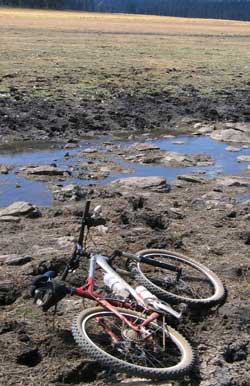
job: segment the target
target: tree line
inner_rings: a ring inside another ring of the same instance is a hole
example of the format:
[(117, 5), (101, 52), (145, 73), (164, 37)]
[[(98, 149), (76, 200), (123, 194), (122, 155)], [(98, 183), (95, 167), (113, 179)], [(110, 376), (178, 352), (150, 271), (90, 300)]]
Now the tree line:
[(83, 11), (102, 12), (109, 12), (158, 15), (186, 17), (211, 18), (229, 19), (236, 20), (250, 20), (250, 0), (0, 0), (0, 6), (38, 8), (79, 10)]

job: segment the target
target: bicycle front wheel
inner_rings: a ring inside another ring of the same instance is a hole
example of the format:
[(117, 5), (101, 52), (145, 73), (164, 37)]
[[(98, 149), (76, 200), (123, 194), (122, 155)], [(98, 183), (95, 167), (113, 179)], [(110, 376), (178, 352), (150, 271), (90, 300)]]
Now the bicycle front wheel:
[(135, 311), (122, 309), (117, 309), (123, 318), (124, 317), (135, 326), (139, 327), (139, 332), (131, 328), (119, 317), (113, 313), (98, 307), (86, 310), (80, 313), (73, 324), (72, 332), (76, 341), (87, 355), (102, 364), (122, 372), (154, 379), (162, 379), (173, 378), (185, 374), (193, 365), (194, 357), (192, 349), (187, 341), (179, 333), (169, 326), (165, 326), (155, 321), (144, 327), (140, 327), (147, 317)]
[(202, 264), (190, 259), (186, 256), (165, 250), (157, 249), (147, 249), (137, 253), (138, 256), (148, 258), (160, 262), (168, 263), (181, 269), (181, 274), (179, 275), (175, 272), (168, 269), (149, 265), (147, 263), (137, 262), (129, 262), (129, 268), (133, 273), (136, 280), (158, 297), (164, 300), (175, 303), (184, 302), (188, 304), (198, 305), (213, 306), (222, 302), (225, 297), (225, 289), (221, 281), (216, 274)]

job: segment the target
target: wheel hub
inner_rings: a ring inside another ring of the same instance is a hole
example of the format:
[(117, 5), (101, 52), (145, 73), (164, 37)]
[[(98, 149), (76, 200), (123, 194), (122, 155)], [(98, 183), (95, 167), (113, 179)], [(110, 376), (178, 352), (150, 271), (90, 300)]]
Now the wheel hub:
[(132, 342), (138, 343), (139, 342), (142, 340), (141, 335), (137, 332), (131, 329), (124, 329), (122, 332), (123, 337), (128, 340)]

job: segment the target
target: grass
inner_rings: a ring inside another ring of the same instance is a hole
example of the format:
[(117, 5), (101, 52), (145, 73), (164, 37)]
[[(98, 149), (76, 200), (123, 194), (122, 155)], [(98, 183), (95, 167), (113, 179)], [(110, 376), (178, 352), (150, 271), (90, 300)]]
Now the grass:
[(180, 94), (183, 87), (193, 87), (203, 95), (214, 95), (224, 89), (244, 88), (249, 83), (250, 57), (250, 22), (171, 18), (166, 17), (65, 12), (10, 9), (2, 8), (0, 12), (0, 48), (1, 52), (0, 69), (0, 93), (8, 92), (13, 87), (32, 95), (51, 99), (78, 100), (82, 98), (105, 99), (124, 93), (129, 94), (167, 91), (174, 94)]

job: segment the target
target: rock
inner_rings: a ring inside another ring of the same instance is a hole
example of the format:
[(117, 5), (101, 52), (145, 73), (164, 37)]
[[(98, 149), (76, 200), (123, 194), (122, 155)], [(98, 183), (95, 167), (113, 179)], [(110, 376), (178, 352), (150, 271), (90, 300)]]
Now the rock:
[(250, 221), (250, 213), (247, 214), (242, 217), (243, 220), (247, 220)]
[(169, 192), (170, 190), (170, 185), (168, 184), (167, 183), (165, 178), (161, 177), (151, 176), (153, 177), (132, 177), (116, 180), (111, 183), (112, 186), (119, 186), (123, 188), (132, 189), (137, 189), (150, 190), (160, 192)]
[(125, 170), (119, 165), (119, 164), (107, 159), (98, 159), (100, 160), (94, 162), (94, 161), (90, 160), (87, 162), (82, 163), (78, 166), (76, 170), (79, 171), (77, 177), (83, 179), (90, 180), (88, 179), (93, 179), (97, 180), (106, 178), (112, 173), (122, 173), (126, 172), (128, 173), (131, 171)]
[(240, 156), (238, 156), (237, 159), (238, 162), (250, 162), (250, 156), (244, 155)]
[(125, 158), (125, 160), (147, 164), (151, 164), (155, 163), (170, 167), (177, 167), (200, 166), (209, 166), (214, 164), (213, 160), (210, 155), (204, 154), (186, 154), (161, 150), (153, 145), (147, 144), (132, 145), (125, 153), (118, 153)]
[(173, 152), (165, 152), (165, 153), (160, 160), (160, 163), (166, 165), (164, 166), (177, 167), (199, 166), (207, 166), (215, 164), (213, 160), (209, 155), (205, 154), (184, 154)]
[(9, 172), (10, 171), (15, 167), (11, 165), (1, 165), (0, 163), (0, 174), (8, 174)]
[(73, 149), (77, 147), (78, 145), (75, 143), (67, 143), (64, 147), (64, 149)]
[(97, 180), (104, 179), (108, 177), (110, 173), (108, 172), (103, 172), (99, 171), (101, 172), (82, 172), (77, 175), (78, 178), (84, 180)]
[(194, 124), (193, 127), (195, 129), (197, 129), (201, 127), (202, 125), (202, 123), (200, 122), (198, 122)]
[(21, 202), (16, 202), (7, 207), (7, 208), (0, 210), (0, 218), (5, 218), (11, 216), (17, 217), (20, 216), (32, 217), (32, 218), (41, 216), (41, 212), (38, 209), (38, 208), (27, 202), (23, 202), (19, 201)]
[(12, 255), (14, 256), (10, 256), (5, 260), (5, 264), (7, 265), (14, 266), (20, 266), (29, 263), (32, 259), (32, 257), (30, 256), (18, 256)]
[(186, 142), (184, 141), (173, 141), (172, 144), (181, 145), (186, 144)]
[(74, 184), (70, 184), (54, 191), (53, 194), (54, 199), (60, 201), (75, 200), (79, 200), (84, 199), (87, 197), (88, 191), (84, 186)]
[(20, 218), (19, 217), (11, 216), (3, 216), (1, 217), (0, 218), (0, 222), (5, 222), (16, 223), (20, 222)]
[(99, 151), (95, 148), (88, 148), (86, 149), (85, 149), (79, 154), (84, 156), (86, 152), (87, 155), (88, 154), (95, 153)]
[(5, 263), (7, 259), (12, 259), (12, 258), (14, 259), (18, 257), (18, 255), (14, 254), (12, 255), (0, 255), (0, 264), (4, 264)]
[(69, 173), (65, 170), (62, 170), (53, 165), (43, 165), (41, 166), (36, 166), (26, 167), (21, 169), (22, 172), (27, 175), (40, 176), (64, 176), (65, 173)]
[(160, 149), (159, 146), (152, 144), (141, 143), (139, 144), (134, 144), (130, 146), (128, 150), (143, 152), (145, 151), (158, 150)]
[(250, 123), (246, 123), (238, 122), (233, 125), (235, 129), (248, 133), (250, 133)]
[(250, 187), (250, 178), (239, 177), (235, 176), (231, 176), (229, 177), (225, 176), (217, 179), (216, 182), (219, 186), (234, 187)]
[(221, 196), (220, 192), (212, 191), (210, 191), (206, 193), (201, 196), (202, 199), (209, 200), (214, 200), (221, 201), (222, 199), (222, 194)]
[(202, 196), (193, 200), (192, 203), (192, 207), (193, 207), (200, 210), (201, 209), (211, 210), (214, 209), (221, 209), (229, 211), (233, 209), (233, 205), (227, 202), (222, 200), (220, 196), (218, 197), (215, 192), (210, 192)]
[(214, 127), (210, 126), (203, 126), (197, 130), (197, 133), (201, 135), (208, 134), (214, 131)]
[(168, 216), (171, 218), (178, 219), (182, 219), (186, 217), (185, 212), (184, 214), (183, 209), (179, 208), (171, 207), (169, 210)]
[(231, 152), (239, 152), (241, 149), (238, 147), (229, 146), (225, 148), (226, 151)]
[(177, 176), (177, 179), (193, 183), (205, 183), (205, 180), (194, 176), (188, 175), (181, 175)]
[(214, 131), (210, 134), (210, 137), (215, 140), (225, 142), (248, 143), (250, 143), (250, 129), (249, 132), (241, 131), (239, 129), (227, 128), (226, 129), (222, 129)]
[(0, 284), (0, 305), (4, 306), (7, 305), (14, 303), (19, 295), (19, 293), (17, 289), (13, 283), (6, 281), (1, 281)]

